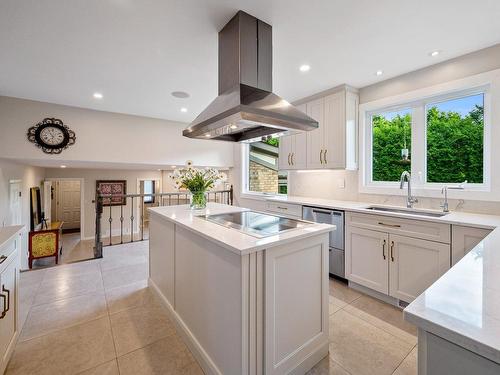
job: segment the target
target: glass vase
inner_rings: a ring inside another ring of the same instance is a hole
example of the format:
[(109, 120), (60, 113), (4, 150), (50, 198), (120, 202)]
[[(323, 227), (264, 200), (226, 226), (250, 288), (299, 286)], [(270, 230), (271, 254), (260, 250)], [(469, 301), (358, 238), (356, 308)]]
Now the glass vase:
[(194, 210), (198, 210), (205, 209), (207, 204), (207, 195), (206, 191), (192, 191), (190, 195), (190, 208)]

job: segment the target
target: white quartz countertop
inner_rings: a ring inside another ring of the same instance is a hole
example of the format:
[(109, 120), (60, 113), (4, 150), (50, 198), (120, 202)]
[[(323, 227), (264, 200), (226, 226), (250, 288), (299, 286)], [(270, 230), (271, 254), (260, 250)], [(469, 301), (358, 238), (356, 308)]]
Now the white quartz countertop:
[[(277, 197), (267, 198), (266, 201), (279, 202), (326, 208), (377, 215), (406, 218), (450, 224), (463, 225), (482, 228), (493, 229), (500, 226), (500, 216), (483, 214), (479, 214), (464, 212), (450, 212), (446, 215), (441, 217), (433, 217), (410, 214), (369, 210), (368, 207), (375, 206), (392, 207), (387, 205), (364, 202), (333, 200), (317, 198), (291, 196), (286, 197)], [(400, 206), (392, 206), (396, 208), (404, 208)]]
[(423, 329), (500, 364), (500, 227), (491, 233), (437, 281), (414, 301), (404, 311), (405, 319)]
[(206, 220), (198, 216), (245, 211), (249, 209), (216, 203), (208, 203), (207, 209), (199, 211), (194, 211), (190, 209), (189, 205), (169, 206), (152, 208), (149, 209), (150, 214), (154, 217), (172, 222), (200, 235), (210, 240), (219, 244), (223, 247), (238, 254), (243, 255), (262, 250), (294, 241), (328, 232), (337, 229), (332, 225), (314, 223), (305, 227), (286, 231), (280, 234), (263, 238), (258, 238), (244, 233), (236, 229), (228, 228)]
[(18, 233), (18, 232), (24, 228), (24, 226), (22, 225), (15, 225), (13, 226), (9, 226), (0, 228), (0, 247), (1, 247), (7, 242), (12, 239), (12, 237)]
[(368, 203), (330, 200), (311, 198), (289, 197), (287, 198), (272, 198), (268, 200), (344, 210), (396, 217), (410, 217), (414, 219), (484, 228), (494, 229), (489, 235), (404, 310), (405, 319), (425, 330), (500, 364), (500, 216), (458, 212), (451, 212), (443, 217), (427, 217), (367, 210), (368, 206), (376, 205)]

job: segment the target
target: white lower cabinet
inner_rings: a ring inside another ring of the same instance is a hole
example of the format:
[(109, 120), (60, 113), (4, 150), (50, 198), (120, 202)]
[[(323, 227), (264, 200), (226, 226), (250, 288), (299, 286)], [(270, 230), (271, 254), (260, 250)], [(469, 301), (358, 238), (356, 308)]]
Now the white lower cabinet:
[(429, 287), (450, 268), (450, 245), (442, 243), (390, 234), (389, 237), (389, 295), (395, 298), (408, 302), (412, 301)]
[(388, 270), (387, 258), (389, 235), (386, 233), (354, 227), (349, 227), (346, 231), (346, 277), (350, 280), (356, 283), (385, 294), (389, 294), (388, 283)]
[[(20, 330), (18, 318), (18, 284), (19, 262), (19, 255), (20, 237), (15, 233), (15, 237), (3, 244), (0, 244), (0, 374), (3, 374), (13, 351)], [(10, 227), (5, 227), (4, 231), (10, 231)]]
[(488, 229), (469, 227), (457, 225), (452, 225), (452, 260), (451, 262), (452, 266), (455, 264), (465, 255), (484, 239), (492, 230)]
[(346, 278), (355, 283), (406, 302), (411, 302), (450, 268), (450, 245), (442, 243), (360, 228), (353, 226), (346, 226)]

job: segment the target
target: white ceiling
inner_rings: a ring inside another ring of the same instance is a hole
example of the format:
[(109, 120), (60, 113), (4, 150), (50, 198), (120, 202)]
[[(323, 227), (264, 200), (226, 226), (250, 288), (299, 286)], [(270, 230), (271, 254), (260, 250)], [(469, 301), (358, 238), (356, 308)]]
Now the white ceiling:
[[(500, 42), (500, 1), (496, 0), (307, 0), (239, 0), (13, 0), (0, 0), (0, 94), (75, 106), (189, 122), (217, 96), (217, 32), (240, 8), (273, 25), (274, 63), (274, 92), (291, 101), (345, 83), (360, 87), (495, 44)], [(169, 93), (179, 90), (191, 93), (190, 99), (174, 99)], [(309, 73), (301, 73), (297, 68), (305, 62), (311, 66)], [(428, 54), (434, 50), (443, 50), (437, 58), (431, 58)], [(91, 96), (95, 92), (101, 92), (105, 97), (98, 101)], [(385, 74), (378, 78), (374, 72), (381, 69)], [(188, 113), (180, 113), (180, 107), (188, 107)]]

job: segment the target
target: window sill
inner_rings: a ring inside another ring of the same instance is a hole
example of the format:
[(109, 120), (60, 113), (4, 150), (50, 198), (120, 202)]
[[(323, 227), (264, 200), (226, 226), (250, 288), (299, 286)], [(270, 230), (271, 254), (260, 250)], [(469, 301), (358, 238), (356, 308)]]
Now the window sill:
[[(500, 200), (500, 195), (493, 192), (491, 190), (488, 186), (484, 185), (482, 186), (472, 187), (468, 187), (463, 190), (448, 189), (448, 199), (487, 200)], [(396, 196), (406, 196), (408, 191), (407, 185), (405, 184), (404, 188), (400, 190), (399, 183), (392, 184), (387, 184), (359, 185), (359, 194), (366, 194), (389, 195)], [(442, 188), (446, 185), (433, 186), (412, 186), (412, 195), (421, 198), (434, 198), (443, 199)], [(459, 184), (449, 184), (448, 187), (456, 186)]]

